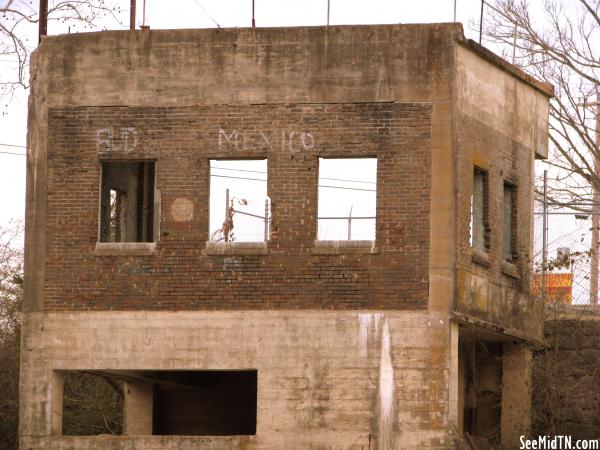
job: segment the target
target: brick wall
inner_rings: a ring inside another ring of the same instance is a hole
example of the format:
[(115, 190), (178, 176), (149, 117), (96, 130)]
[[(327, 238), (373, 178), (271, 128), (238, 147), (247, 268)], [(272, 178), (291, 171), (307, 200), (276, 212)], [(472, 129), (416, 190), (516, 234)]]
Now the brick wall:
[[(52, 108), (49, 113), (48, 176), (45, 308), (49, 310), (92, 309), (213, 309), (313, 308), (343, 309), (362, 308), (404, 309), (426, 307), (428, 290), (428, 264), (430, 181), (430, 106), (423, 104), (401, 103), (359, 103), (351, 104), (270, 104), (237, 106), (225, 105), (194, 107), (92, 107)], [(208, 235), (209, 162), (210, 158), (268, 158), (268, 192), (272, 202), (272, 233), (267, 255), (205, 256), (203, 252)], [(318, 158), (332, 156), (378, 157), (376, 248), (379, 253), (362, 255), (318, 255), (311, 253), (316, 235)], [(157, 185), (161, 200), (160, 236), (153, 256), (94, 256), (97, 239), (100, 178), (100, 160), (156, 159)], [(170, 213), (174, 200), (188, 198), (195, 208), (191, 221), (178, 221)]]
[[(460, 116), (457, 177), (458, 181), (458, 222), (459, 226), (457, 231), (458, 263), (497, 283), (523, 289), (529, 286), (528, 269), (531, 264), (530, 250), (532, 178), (532, 151), (521, 143), (483, 123), (470, 117)], [(490, 225), (490, 247), (488, 253), (488, 264), (478, 264), (473, 262), (472, 251), (469, 240), (471, 215), (470, 209), (474, 166), (486, 171), (488, 175), (488, 221)], [(513, 239), (517, 256), (514, 262), (517, 277), (509, 276), (502, 270), (503, 195), (504, 182), (508, 182), (516, 187), (517, 195), (515, 226), (513, 230)]]

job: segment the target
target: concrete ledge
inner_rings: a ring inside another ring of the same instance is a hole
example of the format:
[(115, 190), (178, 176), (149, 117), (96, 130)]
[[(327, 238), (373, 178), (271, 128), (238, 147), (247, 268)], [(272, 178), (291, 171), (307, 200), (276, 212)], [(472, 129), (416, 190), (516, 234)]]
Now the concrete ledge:
[(96, 256), (143, 256), (154, 255), (156, 251), (156, 242), (148, 243), (144, 242), (140, 243), (137, 242), (133, 243), (107, 243), (97, 242), (93, 254)]
[(489, 268), (491, 265), (490, 255), (487, 253), (483, 251), (473, 248), (472, 249), (472, 262), (484, 267)]
[(311, 249), (311, 253), (318, 255), (328, 255), (351, 254), (375, 254), (379, 253), (378, 247), (375, 247), (375, 241), (367, 240), (337, 240), (333, 241), (314, 241), (314, 247)]
[(517, 267), (513, 264), (507, 261), (502, 261), (501, 270), (502, 274), (503, 274), (516, 279), (520, 279), (520, 276)]
[(206, 255), (211, 256), (246, 255), (267, 255), (268, 253), (267, 242), (224, 242), (206, 241), (206, 247), (203, 253)]

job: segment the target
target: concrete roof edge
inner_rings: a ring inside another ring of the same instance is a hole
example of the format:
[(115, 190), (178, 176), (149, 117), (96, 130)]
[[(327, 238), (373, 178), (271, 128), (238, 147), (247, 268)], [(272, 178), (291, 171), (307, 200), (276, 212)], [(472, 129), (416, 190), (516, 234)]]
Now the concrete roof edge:
[(484, 59), (501, 69), (528, 84), (549, 98), (554, 96), (554, 87), (551, 83), (542, 82), (529, 75), (516, 66), (510, 63), (490, 50), (476, 42), (463, 36), (464, 37), (457, 39), (458, 43), (469, 49)]
[(42, 36), (40, 46), (62, 41), (66, 39), (83, 39), (101, 36), (121, 35), (126, 36), (130, 35), (141, 36), (152, 34), (187, 33), (191, 32), (212, 34), (241, 32), (242, 33), (249, 33), (274, 32), (287, 30), (300, 31), (314, 31), (318, 30), (327, 31), (335, 31), (347, 29), (359, 29), (380, 28), (384, 29), (403, 28), (445, 28), (458, 35), (463, 35), (463, 29), (462, 24), (453, 22), (440, 22), (438, 23), (406, 23), (384, 24), (344, 24), (325, 26), (327, 25), (305, 25), (297, 26), (251, 27), (197, 28), (183, 28), (137, 29), (133, 31), (128, 29), (114, 30), (105, 30), (79, 33), (48, 35)]

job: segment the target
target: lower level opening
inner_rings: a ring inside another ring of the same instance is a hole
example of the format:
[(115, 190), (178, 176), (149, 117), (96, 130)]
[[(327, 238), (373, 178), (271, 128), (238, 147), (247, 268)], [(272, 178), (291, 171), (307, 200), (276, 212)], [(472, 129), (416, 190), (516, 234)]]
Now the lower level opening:
[(122, 434), (127, 435), (182, 435), (205, 436), (256, 435), (257, 405), (257, 370), (208, 370), (198, 371), (152, 370), (91, 370), (87, 371), (55, 371), (55, 392), (63, 394), (55, 399), (62, 402), (62, 415), (54, 416), (53, 429), (57, 434), (74, 435)]
[(153, 413), (153, 434), (158, 435), (252, 435), (256, 433), (257, 371), (194, 371), (192, 372), (154, 372), (156, 379), (154, 390)]

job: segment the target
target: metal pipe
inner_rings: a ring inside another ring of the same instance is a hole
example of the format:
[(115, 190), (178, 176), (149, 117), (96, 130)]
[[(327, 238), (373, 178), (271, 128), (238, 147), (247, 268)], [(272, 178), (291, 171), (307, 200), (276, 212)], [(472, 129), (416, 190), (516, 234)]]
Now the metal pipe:
[[(325, 219), (326, 220), (347, 220), (349, 216), (327, 216), (325, 217), (318, 217), (319, 220)], [(374, 216), (352, 216), (352, 220), (367, 219), (376, 219), (376, 217)]]
[(327, 27), (329, 27), (330, 21), (330, 0), (327, 0)]
[(351, 240), (351, 233), (352, 221), (352, 212), (353, 206), (351, 206), (348, 218), (348, 240)]
[(143, 14), (142, 23), (142, 27), (145, 27), (146, 23), (146, 0), (143, 0)]
[(225, 221), (227, 221), (229, 217), (229, 211), (228, 213), (229, 205), (229, 189), (226, 189), (225, 206)]
[(135, 30), (136, 10), (136, 0), (131, 0), (130, 5), (130, 30)]
[(266, 243), (268, 241), (269, 227), (269, 203), (268, 199), (265, 199), (265, 203), (264, 222), (264, 239)]
[(255, 0), (252, 0), (252, 28), (255, 28)]
[(483, 20), (484, 4), (484, 0), (481, 0), (481, 6), (480, 19), (479, 40), (479, 44), (481, 44), (482, 40), (482, 28)]
[(453, 21), (456, 22), (457, 14), (457, 0), (454, 0), (454, 10)]
[(42, 37), (47, 35), (47, 27), (48, 5), (48, 0), (40, 0), (39, 7), (39, 36), (38, 43), (41, 43)]

